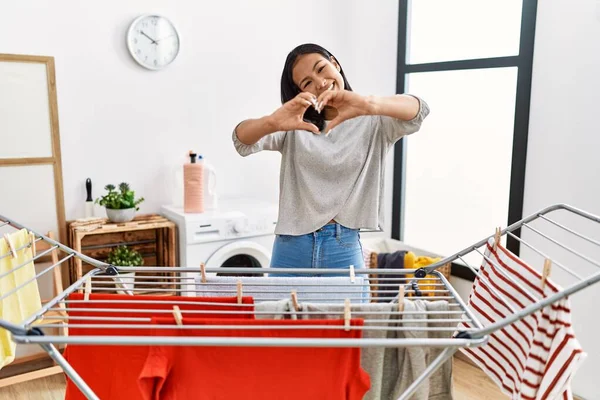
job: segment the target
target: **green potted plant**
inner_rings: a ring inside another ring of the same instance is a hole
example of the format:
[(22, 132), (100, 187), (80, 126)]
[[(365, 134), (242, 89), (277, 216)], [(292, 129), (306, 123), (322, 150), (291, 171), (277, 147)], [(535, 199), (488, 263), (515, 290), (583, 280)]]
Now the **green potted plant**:
[[(131, 249), (124, 245), (121, 245), (112, 250), (108, 255), (106, 262), (115, 266), (131, 266), (135, 267), (144, 265), (143, 258), (140, 253), (133, 249)], [(128, 272), (122, 271), (119, 274), (121, 283), (126, 290), (133, 290), (135, 279), (135, 271)]]
[(113, 222), (117, 222), (118, 223), (131, 221), (135, 216), (135, 212), (139, 210), (138, 204), (144, 201), (143, 197), (136, 199), (135, 196), (135, 192), (130, 187), (128, 183), (121, 182), (117, 191), (115, 186), (111, 184), (106, 185), (105, 189), (108, 193), (96, 199), (95, 203), (105, 207), (108, 219)]

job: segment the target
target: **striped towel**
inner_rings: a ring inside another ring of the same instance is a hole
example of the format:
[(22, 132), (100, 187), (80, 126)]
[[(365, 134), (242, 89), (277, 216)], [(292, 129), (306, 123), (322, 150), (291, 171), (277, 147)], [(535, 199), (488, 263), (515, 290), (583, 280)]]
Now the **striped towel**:
[[(571, 322), (571, 310), (568, 298), (564, 298), (508, 326), (491, 334), (489, 342), (485, 346), (461, 349), (467, 356), (484, 370), (496, 383), (501, 389), (513, 399), (572, 399), (570, 384), (574, 373), (586, 356), (575, 337)], [(495, 252), (492, 247), (493, 238), (487, 244), (486, 255), (493, 263), (483, 260), (480, 273), (493, 288), (492, 291), (479, 277), (475, 280), (468, 304), (481, 323), (486, 326), (503, 319), (512, 313), (503, 300), (504, 298), (516, 312), (541, 298), (554, 294), (562, 289), (548, 279), (543, 290), (541, 283), (541, 274), (499, 244)], [(500, 265), (503, 271), (514, 280), (517, 284), (498, 271)], [(469, 323), (462, 323), (459, 327), (470, 327)], [(501, 294), (502, 298), (495, 294)]]

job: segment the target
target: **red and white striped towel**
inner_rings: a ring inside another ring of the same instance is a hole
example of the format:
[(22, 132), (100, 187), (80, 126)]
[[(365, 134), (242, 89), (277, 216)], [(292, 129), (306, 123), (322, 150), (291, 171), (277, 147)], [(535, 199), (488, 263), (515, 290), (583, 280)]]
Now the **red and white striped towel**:
[[(586, 356), (575, 336), (571, 323), (571, 310), (568, 298), (564, 298), (559, 301), (506, 327), (491, 334), (489, 342), (485, 346), (461, 349), (465, 354), (485, 371), (503, 391), (514, 399), (572, 399), (570, 383), (574, 373)], [(479, 277), (475, 280), (468, 304), (481, 323), (486, 326), (503, 319), (512, 313), (503, 300), (507, 301), (514, 310), (518, 311), (542, 298), (554, 294), (562, 289), (548, 279), (543, 290), (541, 283), (541, 274), (499, 244), (495, 252), (492, 247), (493, 238), (487, 244), (486, 255), (493, 263), (483, 260), (480, 272), (493, 289), (491, 290)], [(458, 327), (473, 327), (465, 322)], [(507, 275), (498, 272), (498, 264)], [(506, 277), (511, 277), (518, 285)], [(501, 294), (502, 298), (495, 294)]]

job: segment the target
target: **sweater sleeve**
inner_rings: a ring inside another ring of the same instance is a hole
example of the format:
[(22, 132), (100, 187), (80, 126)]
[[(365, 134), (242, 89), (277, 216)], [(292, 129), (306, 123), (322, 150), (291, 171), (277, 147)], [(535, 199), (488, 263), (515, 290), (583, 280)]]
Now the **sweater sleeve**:
[(393, 144), (402, 137), (416, 132), (420, 129), (422, 122), (426, 118), (430, 111), (428, 104), (423, 100), (413, 95), (419, 102), (419, 110), (416, 116), (412, 119), (407, 121), (383, 115), (377, 116), (380, 131), (384, 136), (386, 140), (389, 144)]
[(233, 142), (236, 149), (239, 154), (244, 157), (258, 152), (264, 150), (278, 151), (281, 152), (286, 136), (287, 132), (283, 131), (274, 132), (263, 137), (253, 145), (248, 145), (241, 142), (237, 135), (236, 129), (234, 129), (232, 137)]
[(140, 390), (141, 397), (145, 400), (158, 400), (161, 396), (161, 390), (168, 377), (171, 363), (167, 355), (166, 355), (161, 351), (163, 346), (150, 346), (148, 355), (139, 377), (138, 380), (138, 386)]

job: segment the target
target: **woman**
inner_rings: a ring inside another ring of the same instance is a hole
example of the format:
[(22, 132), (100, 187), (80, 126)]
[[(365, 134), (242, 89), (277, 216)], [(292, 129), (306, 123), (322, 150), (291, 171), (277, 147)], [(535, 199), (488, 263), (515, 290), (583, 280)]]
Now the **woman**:
[(398, 95), (389, 97), (363, 96), (352, 91), (339, 62), (330, 52), (315, 44), (303, 44), (291, 51), (286, 60), (281, 80), (281, 94), (282, 106), (270, 115), (241, 122), (233, 131), (233, 142), (240, 155), (245, 156), (264, 150), (281, 151), (279, 214), (271, 264), (275, 268), (348, 268), (350, 264), (358, 268), (364, 268), (359, 232), (360, 228), (377, 229), (383, 226), (384, 166), (387, 152), (398, 139), (419, 130), (422, 122), (429, 112), (427, 104), (414, 96)]

